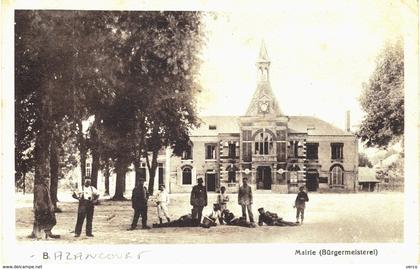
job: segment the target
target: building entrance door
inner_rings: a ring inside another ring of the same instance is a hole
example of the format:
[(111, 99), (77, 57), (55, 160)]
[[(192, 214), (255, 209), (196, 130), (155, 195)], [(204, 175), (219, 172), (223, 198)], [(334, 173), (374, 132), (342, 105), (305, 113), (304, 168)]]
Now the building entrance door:
[(317, 191), (318, 189), (318, 172), (316, 171), (309, 171), (307, 172), (306, 181), (306, 186), (309, 192), (310, 191)]
[(207, 191), (215, 191), (216, 189), (216, 174), (214, 173), (206, 173), (206, 185)]
[(257, 189), (260, 189), (271, 190), (272, 178), (271, 167), (269, 166), (261, 166), (257, 167)]

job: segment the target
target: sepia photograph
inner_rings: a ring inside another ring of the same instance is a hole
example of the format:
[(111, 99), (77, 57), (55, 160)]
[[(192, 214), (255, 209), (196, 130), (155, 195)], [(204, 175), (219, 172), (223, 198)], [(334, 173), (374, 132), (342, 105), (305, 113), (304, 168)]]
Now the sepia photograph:
[[(9, 72), (1, 71), (9, 84), (3, 83), (2, 103), (8, 101), (2, 123), (12, 138), (3, 140), (2, 155), (9, 159), (2, 164), (2, 216), (10, 215), (2, 226), (2, 248), (11, 240), (18, 248), (42, 251), (29, 254), (38, 258), (32, 264), (63, 263), (63, 246), (79, 248), (70, 254), (76, 262), (114, 260), (125, 264), (121, 257), (95, 252), (95, 258), (77, 254), (79, 250), (132, 249), (139, 245), (148, 251), (169, 247), (173, 258), (185, 249), (213, 248), (200, 256), (210, 258), (215, 249), (237, 249), (235, 256), (240, 256), (240, 249), (257, 245), (288, 248), (289, 256), (338, 256), (354, 262), (362, 255), (369, 264), (393, 252), (388, 258), (408, 266), (419, 263), (419, 207), (418, 74), (409, 68), (418, 61), (418, 11), (418, 1), (384, 1), (282, 1), (275, 3), (245, 1), (244, 5), (213, 7), (133, 4), (132, 9), (116, 3), (84, 7), (47, 5), (43, 8), (21, 5), (16, 8), (8, 7), (10, 23), (1, 41), (13, 50), (7, 52)], [(20, 264), (2, 251), (5, 266)], [(270, 256), (269, 249), (260, 255)]]

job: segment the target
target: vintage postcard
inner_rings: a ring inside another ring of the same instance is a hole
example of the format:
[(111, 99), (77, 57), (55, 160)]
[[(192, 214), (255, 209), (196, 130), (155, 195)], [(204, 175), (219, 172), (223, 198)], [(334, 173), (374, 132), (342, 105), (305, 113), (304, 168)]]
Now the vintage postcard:
[(49, 1), (2, 1), (1, 151), (2, 241), (1, 262), (4, 268), (37, 268), (73, 265), (174, 263), (392, 264), (415, 269), (419, 263), (419, 179), (420, 175), (418, 61), (418, 1), (324, 1), (200, 1), (95, 1), (87, 2)]

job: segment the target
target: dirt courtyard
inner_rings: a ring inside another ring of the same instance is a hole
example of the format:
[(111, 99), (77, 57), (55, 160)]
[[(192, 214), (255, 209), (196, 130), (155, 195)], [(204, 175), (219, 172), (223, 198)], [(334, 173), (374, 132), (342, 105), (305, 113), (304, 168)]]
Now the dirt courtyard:
[[(93, 226), (94, 238), (89, 238), (84, 235), (85, 224), (80, 238), (74, 238), (73, 230), (75, 225), (77, 212), (77, 201), (71, 202), (68, 196), (61, 196), (59, 206), (64, 212), (56, 214), (58, 224), (54, 227), (53, 232), (61, 235), (61, 239), (48, 239), (52, 243), (71, 243), (96, 244), (102, 243), (123, 244), (202, 243), (354, 243), (371, 243), (402, 242), (404, 231), (404, 197), (403, 193), (375, 193), (331, 194), (309, 193), (309, 201), (305, 213), (305, 224), (295, 227), (271, 227), (265, 226), (254, 228), (249, 228), (221, 225), (207, 229), (198, 227), (188, 228), (156, 228), (148, 230), (141, 230), (127, 231), (132, 221), (133, 211), (131, 207), (131, 201), (117, 202), (102, 200), (100, 205), (95, 207)], [(258, 220), (258, 208), (263, 207), (267, 210), (275, 212), (286, 221), (295, 221), (295, 211), (292, 207), (296, 194), (262, 194), (256, 193), (254, 197), (253, 213)], [(18, 198), (16, 202), (16, 236), (18, 240), (30, 241), (34, 239), (25, 238), (31, 233), (33, 217), (31, 200), (33, 195)], [(173, 220), (190, 212), (189, 194), (171, 194), (171, 202), (169, 206), (170, 215)], [(241, 211), (237, 203), (237, 194), (230, 194), (230, 201), (227, 207), (238, 217)], [(149, 226), (157, 222), (157, 213), (155, 203), (149, 202), (148, 221)], [(204, 209), (203, 214), (210, 214), (212, 202), (216, 200), (216, 194), (208, 194), (209, 205)]]

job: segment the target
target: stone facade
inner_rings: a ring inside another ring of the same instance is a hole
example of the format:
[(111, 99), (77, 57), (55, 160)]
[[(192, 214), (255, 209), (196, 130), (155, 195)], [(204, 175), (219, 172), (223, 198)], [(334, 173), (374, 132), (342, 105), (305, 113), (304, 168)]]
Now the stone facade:
[(203, 177), (208, 191), (218, 191), (221, 186), (225, 186), (228, 192), (236, 192), (242, 179), (246, 177), (254, 190), (284, 193), (297, 192), (299, 185), (306, 185), (309, 191), (336, 190), (355, 191), (357, 187), (358, 147), (358, 140), (351, 132), (339, 129), (326, 122), (314, 117), (300, 116), (287, 116), (283, 114), (271, 89), (269, 74), (270, 62), (264, 45), (262, 45), (258, 59), (257, 66), (259, 78), (256, 90), (245, 115), (240, 117), (226, 116), (202, 117), (203, 124), (190, 135), (191, 147), (189, 156), (170, 158), (169, 188), (171, 192), (190, 192), (198, 177)]

